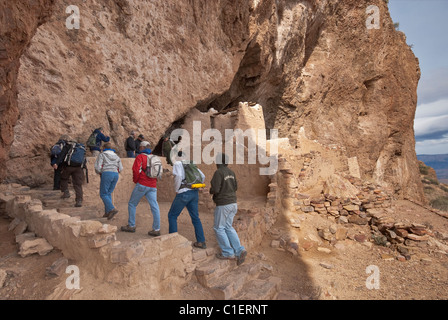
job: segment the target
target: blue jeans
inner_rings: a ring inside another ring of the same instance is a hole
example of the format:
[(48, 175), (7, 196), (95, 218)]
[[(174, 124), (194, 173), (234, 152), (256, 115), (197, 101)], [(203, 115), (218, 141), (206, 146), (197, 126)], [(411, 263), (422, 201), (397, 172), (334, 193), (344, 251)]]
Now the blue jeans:
[(235, 216), (237, 212), (237, 203), (230, 204), (221, 206), (216, 206), (214, 213), (214, 230), (216, 235), (217, 241), (221, 249), (223, 256), (228, 257), (240, 256), (241, 252), (246, 249), (241, 245), (238, 235), (236, 231), (233, 227), (233, 221)]
[(112, 202), (112, 193), (114, 190), (119, 178), (119, 176), (118, 172), (104, 172), (101, 174), (100, 189), (100, 196), (104, 204), (105, 208), (105, 212), (107, 213), (114, 209), (115, 208)]
[(126, 151), (127, 153), (127, 157), (130, 158), (136, 158), (135, 153), (134, 151)]
[(128, 225), (131, 227), (135, 227), (136, 222), (135, 221), (136, 213), (136, 209), (142, 197), (145, 196), (150, 206), (153, 217), (153, 230), (158, 231), (160, 230), (160, 213), (159, 206), (157, 200), (157, 188), (147, 187), (137, 183), (131, 195), (128, 205), (128, 214), (129, 212)]
[(197, 242), (205, 242), (205, 238), (203, 229), (198, 210), (199, 193), (198, 190), (191, 190), (176, 195), (174, 200), (168, 213), (169, 229), (169, 233), (173, 233), (177, 232), (177, 217), (181, 214), (182, 210), (186, 207), (189, 213), (195, 231), (195, 235)]

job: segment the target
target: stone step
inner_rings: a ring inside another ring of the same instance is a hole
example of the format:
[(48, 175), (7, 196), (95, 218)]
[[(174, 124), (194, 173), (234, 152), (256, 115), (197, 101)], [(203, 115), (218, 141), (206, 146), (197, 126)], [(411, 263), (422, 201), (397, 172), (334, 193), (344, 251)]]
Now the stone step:
[(240, 294), (234, 297), (234, 300), (275, 300), (280, 292), (281, 283), (281, 279), (274, 276), (272, 276), (266, 279), (255, 279), (246, 284)]
[(53, 199), (41, 199), (43, 206), (47, 208), (54, 208), (54, 209), (62, 207), (67, 207), (74, 206), (74, 198), (73, 200), (69, 199), (60, 199), (60, 196), (59, 198)]
[(199, 266), (199, 264), (203, 265), (217, 258), (215, 256), (219, 250), (216, 248), (210, 247), (204, 250), (204, 249), (197, 248), (193, 247), (193, 261), (195, 261)]
[[(75, 216), (80, 217), (81, 220), (96, 220), (103, 219), (102, 214), (97, 211), (99, 210), (93, 207), (71, 207), (57, 208), (57, 211), (61, 213), (66, 214), (73, 217)], [(104, 220), (108, 220), (105, 217)]]
[(33, 198), (41, 200), (42, 202), (46, 200), (61, 200), (61, 197), (62, 193), (60, 190), (44, 189), (34, 189), (29, 192), (29, 193)]
[(222, 260), (215, 258), (212, 260), (206, 262), (195, 268), (195, 274), (197, 278), (199, 283), (206, 288), (210, 288), (217, 279), (222, 276), (229, 272), (236, 267), (236, 260)]
[(246, 264), (241, 266), (214, 280), (209, 282), (209, 289), (215, 298), (219, 300), (230, 300), (235, 296), (245, 287), (246, 283), (258, 277), (261, 271), (262, 267), (260, 264), (256, 263), (257, 264)]
[(32, 198), (45, 199), (49, 199), (53, 198), (56, 199), (61, 197), (62, 193), (60, 190), (33, 190), (30, 194), (34, 197)]

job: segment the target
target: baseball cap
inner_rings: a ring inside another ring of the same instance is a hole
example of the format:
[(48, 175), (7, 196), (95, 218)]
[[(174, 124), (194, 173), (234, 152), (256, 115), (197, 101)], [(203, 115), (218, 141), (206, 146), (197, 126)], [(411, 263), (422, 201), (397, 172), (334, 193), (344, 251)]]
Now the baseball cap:
[(150, 143), (148, 141), (144, 141), (142, 142), (141, 142), (140, 146), (145, 147), (150, 147)]

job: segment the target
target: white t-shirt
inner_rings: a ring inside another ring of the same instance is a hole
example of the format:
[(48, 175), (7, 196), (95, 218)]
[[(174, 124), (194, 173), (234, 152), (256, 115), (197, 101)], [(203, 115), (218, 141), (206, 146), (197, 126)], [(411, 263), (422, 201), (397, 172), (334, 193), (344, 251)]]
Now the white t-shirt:
[[(182, 161), (176, 161), (173, 166), (174, 184), (174, 186), (175, 192), (179, 194), (188, 191), (193, 189), (185, 188), (179, 189), (182, 183), (182, 182), (185, 178), (185, 172), (184, 170)], [(201, 175), (202, 179), (202, 184), (205, 180), (205, 176), (202, 171), (198, 168), (198, 170)]]

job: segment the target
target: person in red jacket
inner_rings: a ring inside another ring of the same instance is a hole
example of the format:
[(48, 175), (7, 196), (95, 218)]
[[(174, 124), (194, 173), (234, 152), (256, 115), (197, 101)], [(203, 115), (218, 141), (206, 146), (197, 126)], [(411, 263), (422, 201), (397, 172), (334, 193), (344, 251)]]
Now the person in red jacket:
[(128, 232), (136, 232), (136, 223), (135, 219), (136, 215), (136, 209), (142, 197), (145, 196), (150, 206), (153, 217), (153, 229), (147, 233), (151, 236), (160, 236), (160, 212), (157, 200), (157, 179), (148, 177), (145, 173), (145, 170), (147, 166), (147, 156), (151, 154), (150, 143), (144, 140), (140, 145), (140, 152), (134, 161), (132, 169), (133, 173), (133, 181), (136, 185), (131, 195), (128, 205), (128, 212), (129, 216), (128, 221), (128, 225), (121, 227), (121, 231)]

